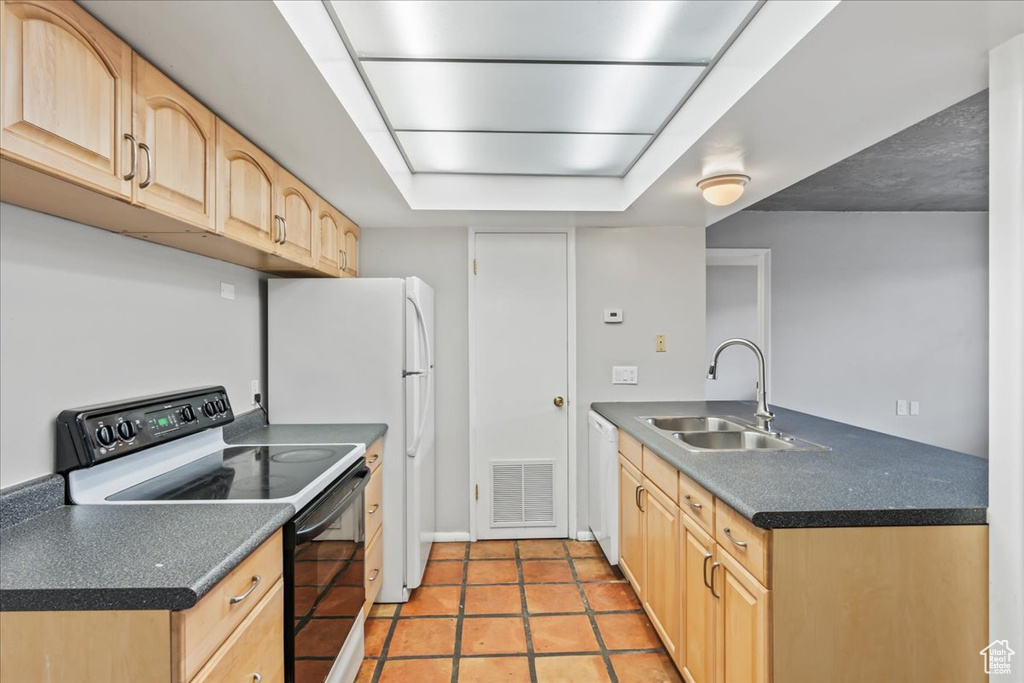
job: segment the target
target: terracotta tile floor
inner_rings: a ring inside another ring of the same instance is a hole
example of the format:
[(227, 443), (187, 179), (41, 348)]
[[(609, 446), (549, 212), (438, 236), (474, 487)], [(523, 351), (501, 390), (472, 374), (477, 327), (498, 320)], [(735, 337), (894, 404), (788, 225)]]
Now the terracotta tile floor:
[(410, 601), (402, 605), (375, 604), (368, 618), (366, 656), (357, 681), (368, 683), (395, 681), (402, 683), (581, 682), (680, 683), (681, 679), (636, 598), (618, 570), (607, 563), (596, 543), (559, 540), (525, 540), (434, 544), (422, 587), (413, 591)]

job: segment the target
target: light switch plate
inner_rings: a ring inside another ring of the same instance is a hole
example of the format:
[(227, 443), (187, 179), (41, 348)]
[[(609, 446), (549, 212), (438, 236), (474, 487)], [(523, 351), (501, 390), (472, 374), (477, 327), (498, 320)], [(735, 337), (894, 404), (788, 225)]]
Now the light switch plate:
[(229, 300), (235, 300), (235, 287), (232, 283), (220, 282), (220, 294), (221, 298)]
[(897, 399), (896, 412), (897, 416), (905, 416), (909, 414), (909, 401), (905, 399)]
[(636, 366), (613, 366), (612, 380), (612, 384), (623, 384), (634, 385), (638, 384), (638, 370)]
[(621, 323), (623, 320), (623, 313), (622, 309), (616, 309), (611, 308), (607, 309), (604, 309), (604, 322), (612, 324), (617, 323)]
[(912, 417), (920, 414), (920, 401), (911, 400), (910, 403), (910, 408), (909, 413)]

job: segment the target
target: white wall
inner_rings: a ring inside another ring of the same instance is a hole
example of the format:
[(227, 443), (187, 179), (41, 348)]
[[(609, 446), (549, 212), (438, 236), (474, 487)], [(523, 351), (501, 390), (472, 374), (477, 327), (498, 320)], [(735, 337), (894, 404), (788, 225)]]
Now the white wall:
[(1024, 327), (1024, 146), (1024, 33), (990, 52), (990, 295), (990, 398), (991, 402), (989, 492), (990, 639), (1006, 639), (1017, 644), (1018, 658), (1013, 664), (1012, 676), (1000, 675), (999, 680), (1024, 681), (1024, 654), (1019, 645), (1024, 641), (1024, 467)]
[(441, 532), (468, 532), (469, 449), (468, 332), (467, 232), (465, 228), (420, 228), (416, 229), (362, 229), (360, 239), (360, 276), (365, 277), (392, 277), (419, 276), (435, 290), (435, 400), (435, 451), (437, 459), (437, 529)]
[[(61, 409), (208, 384), (225, 384), (237, 413), (250, 409), (249, 381), (258, 378), (263, 385), (263, 308), (260, 295), (262, 275), (254, 271), (93, 228), (7, 204), (0, 204), (0, 473), (0, 488), (52, 472), (54, 420)], [(235, 284), (235, 301), (220, 298), (220, 282)]]
[[(759, 324), (758, 313), (758, 266), (708, 265), (706, 272), (706, 350), (709, 362), (712, 353), (721, 342), (730, 338), (739, 337), (757, 341)], [(731, 347), (722, 353), (715, 380), (708, 379), (704, 382), (707, 400), (755, 400), (758, 368), (757, 359), (747, 348)], [(762, 346), (762, 352), (769, 351)]]
[[(707, 247), (764, 248), (772, 249), (772, 377), (769, 400), (781, 406), (976, 455), (987, 456), (988, 314), (987, 213), (871, 213), (741, 212), (707, 228)], [(920, 416), (896, 416), (896, 398), (920, 400)]]
[[(577, 229), (578, 361), (577, 430), (580, 453), (578, 473), (578, 527), (586, 530), (586, 415), (590, 402), (600, 400), (699, 399), (703, 397), (704, 313), (704, 282), (703, 229), (672, 228), (604, 229)], [(434, 287), (436, 295), (438, 529), (443, 532), (469, 532), (468, 315), (468, 234), (465, 228), (363, 229), (361, 236), (361, 276), (372, 277), (418, 275)], [(612, 387), (611, 367), (615, 364), (638, 364), (640, 385)], [(626, 321), (619, 325), (604, 325), (602, 318), (605, 307), (623, 307)], [(654, 334), (668, 334), (668, 353), (654, 353)]]

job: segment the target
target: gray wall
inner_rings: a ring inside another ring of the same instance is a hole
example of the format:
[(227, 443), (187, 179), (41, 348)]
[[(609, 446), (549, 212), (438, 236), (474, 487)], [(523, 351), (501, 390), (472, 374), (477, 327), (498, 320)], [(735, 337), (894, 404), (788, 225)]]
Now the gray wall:
[[(741, 212), (707, 228), (707, 247), (764, 248), (772, 249), (772, 371), (771, 400), (781, 406), (984, 457), (987, 453), (987, 355), (988, 333), (987, 213), (863, 213)], [(920, 400), (920, 416), (896, 416), (896, 399)]]
[[(207, 384), (225, 384), (237, 413), (250, 409), (250, 379), (263, 380), (261, 276), (258, 272), (0, 203), (0, 452), (0, 488), (52, 472), (54, 420), (60, 409)], [(235, 301), (220, 298), (220, 282), (235, 284)]]
[[(704, 309), (703, 230), (672, 228), (602, 229), (577, 229), (578, 419), (578, 527), (588, 529), (586, 514), (586, 414), (590, 402), (600, 400), (703, 399)], [(468, 235), (465, 228), (440, 229), (364, 229), (361, 236), (361, 275), (371, 277), (418, 275), (434, 287), (436, 293), (438, 506), (438, 530), (457, 533), (469, 531), (468, 316)], [(611, 365), (639, 365), (639, 386), (611, 386)], [(604, 325), (602, 318), (605, 307), (619, 307), (625, 310), (625, 322), (620, 325)], [(654, 335), (660, 333), (668, 335), (668, 353), (654, 353)]]
[[(716, 347), (724, 340), (736, 337), (758, 340), (758, 279), (756, 266), (709, 266), (707, 267), (706, 296), (706, 345), (708, 360)], [(705, 380), (706, 396), (708, 400), (756, 400), (757, 364), (756, 357), (743, 347), (730, 347), (722, 353), (715, 380)]]

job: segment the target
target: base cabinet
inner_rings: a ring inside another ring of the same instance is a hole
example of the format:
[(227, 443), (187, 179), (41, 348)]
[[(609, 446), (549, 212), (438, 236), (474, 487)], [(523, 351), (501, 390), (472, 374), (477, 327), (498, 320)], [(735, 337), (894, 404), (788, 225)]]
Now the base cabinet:
[(664, 489), (672, 486), (662, 459), (624, 434), (620, 438), (620, 568), (633, 587), (684, 680), (690, 683), (860, 683), (864, 681), (899, 681), (903, 683), (962, 683), (987, 680), (977, 654), (988, 644), (987, 526), (852, 527), (762, 530), (680, 473), (678, 505)]

